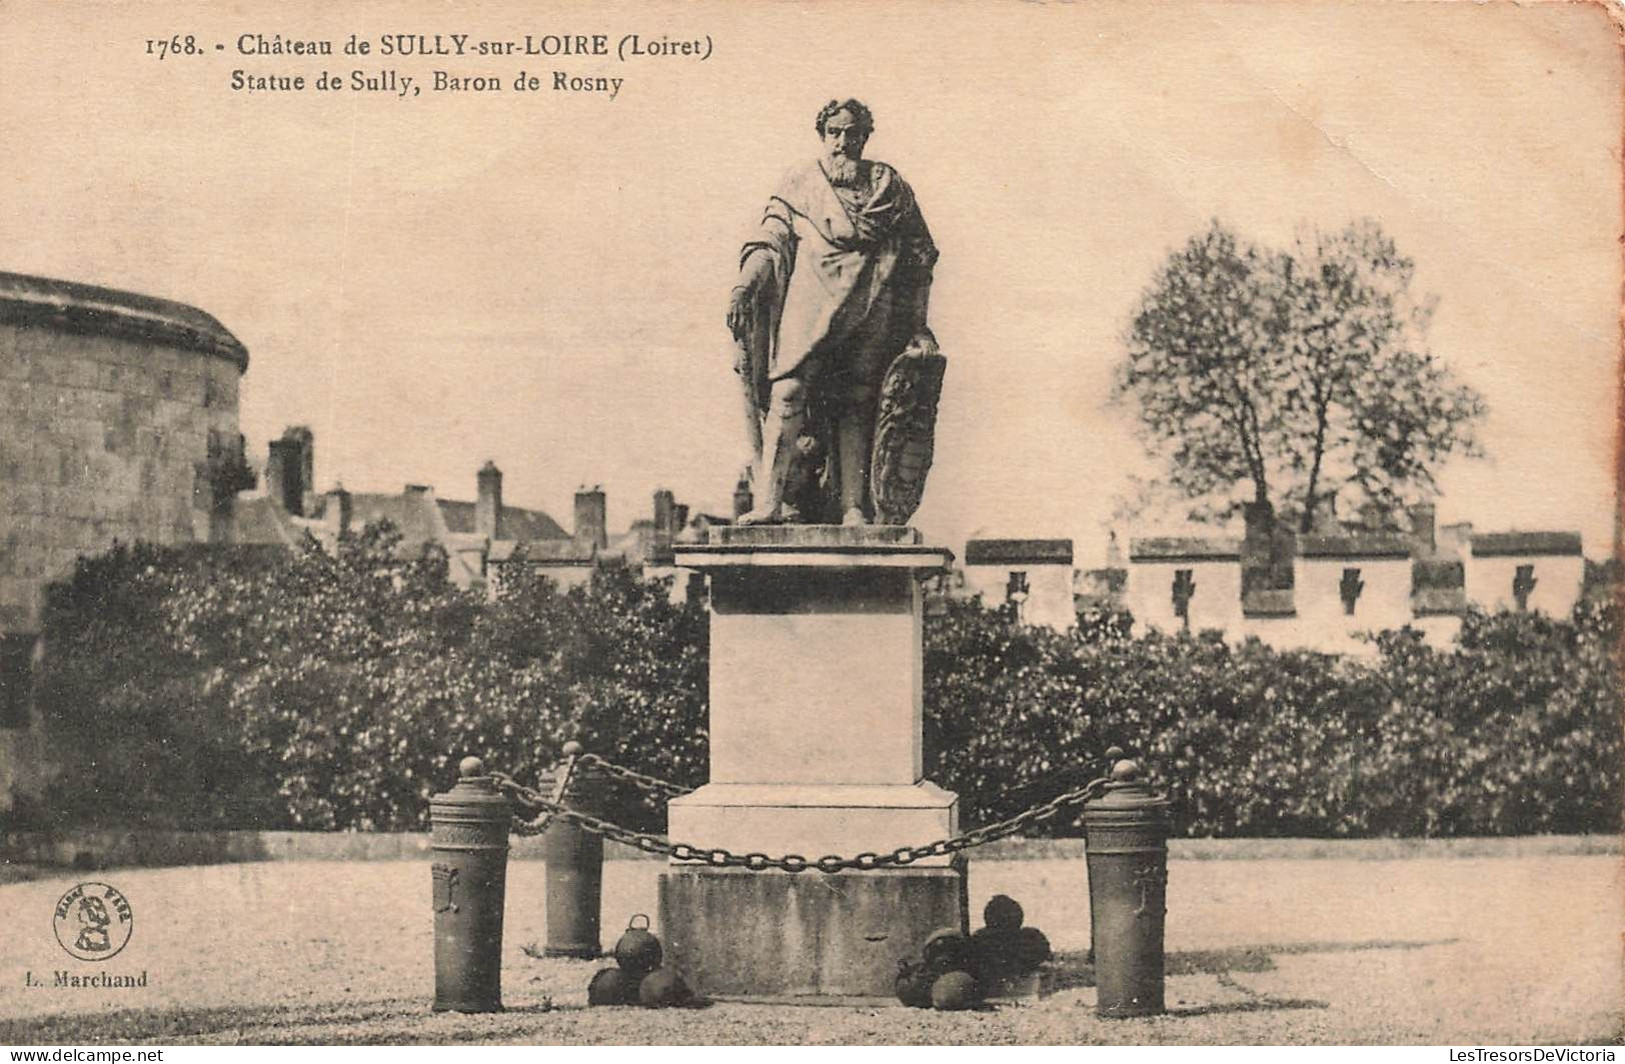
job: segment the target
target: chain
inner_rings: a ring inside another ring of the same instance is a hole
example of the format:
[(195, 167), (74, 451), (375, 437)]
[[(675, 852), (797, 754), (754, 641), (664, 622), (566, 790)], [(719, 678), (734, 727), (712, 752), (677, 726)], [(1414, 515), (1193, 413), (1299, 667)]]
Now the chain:
[(608, 775), (629, 783), (648, 793), (670, 797), (677, 797), (693, 792), (692, 788), (617, 765), (595, 754), (585, 753), (578, 758), (580, 763), (594, 766)]
[[(526, 836), (543, 833), (563, 805), (569, 787), (574, 781), (576, 771), (583, 766), (590, 766), (613, 778), (625, 781), (645, 792), (669, 799), (691, 793), (692, 788), (617, 765), (595, 754), (589, 753), (567, 753), (562, 762), (554, 767), (555, 785), (548, 807), (536, 806), (542, 812), (528, 820), (518, 816), (514, 816), (513, 829), (518, 834)], [(493, 778), (501, 778), (513, 786), (519, 786), (503, 773), (492, 773)]]
[[(562, 762), (554, 767), (555, 783), (548, 807), (543, 808), (540, 814), (528, 821), (518, 816), (514, 817), (513, 828), (519, 835), (534, 835), (544, 833), (557, 812), (562, 808), (577, 765), (593, 755), (578, 755), (572, 752), (567, 752)], [(572, 749), (567, 743), (566, 750)]]
[[(517, 823), (527, 827), (539, 821), (544, 827), (555, 817), (594, 833), (645, 852), (683, 861), (699, 862), (715, 867), (741, 867), (753, 871), (777, 870), (795, 874), (811, 868), (831, 874), (846, 870), (867, 871), (885, 867), (905, 867), (923, 859), (945, 857), (1013, 835), (1030, 825), (1051, 819), (1066, 809), (1086, 803), (1101, 792), (1108, 780), (1100, 777), (1005, 820), (918, 846), (902, 846), (888, 853), (865, 852), (849, 858), (829, 854), (812, 861), (798, 853), (775, 857), (760, 853), (735, 854), (723, 848), (707, 848), (671, 841), (660, 835), (638, 832), (563, 805), (562, 801), (520, 784), (504, 773), (492, 772), (490, 776), (495, 785), (521, 806), (543, 811), (532, 823), (515, 818)], [(668, 786), (676, 786), (648, 777), (643, 778)]]

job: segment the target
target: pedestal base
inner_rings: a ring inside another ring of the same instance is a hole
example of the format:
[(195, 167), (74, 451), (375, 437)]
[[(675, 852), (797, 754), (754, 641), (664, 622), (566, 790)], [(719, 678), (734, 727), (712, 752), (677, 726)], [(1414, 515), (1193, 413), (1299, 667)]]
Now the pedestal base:
[(961, 868), (911, 868), (829, 874), (811, 871), (796, 874), (728, 869), (674, 867), (660, 877), (659, 930), (668, 960), (700, 996), (715, 999), (753, 999), (823, 1003), (842, 1000), (897, 1004), (895, 984), (900, 960), (917, 959), (926, 940), (939, 927), (968, 928), (966, 877)]
[[(761, 853), (776, 857), (794, 853), (813, 861), (829, 853), (850, 858), (866, 851), (884, 855), (902, 846), (919, 846), (954, 834), (957, 829), (957, 797), (929, 781), (907, 785), (709, 784), (668, 803), (668, 829), (671, 840), (706, 848), (725, 848), (736, 854)], [(948, 857), (918, 861), (920, 867), (948, 865)]]

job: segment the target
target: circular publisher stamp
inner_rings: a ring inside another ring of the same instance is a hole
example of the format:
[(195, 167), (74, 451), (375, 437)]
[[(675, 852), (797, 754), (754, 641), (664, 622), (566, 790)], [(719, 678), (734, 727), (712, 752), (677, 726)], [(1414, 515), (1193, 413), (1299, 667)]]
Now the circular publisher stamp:
[(85, 882), (75, 886), (58, 901), (54, 911), (53, 927), (57, 939), (62, 948), (75, 958), (86, 961), (105, 961), (118, 954), (129, 941), (133, 928), (133, 912), (129, 902), (117, 889), (105, 883)]

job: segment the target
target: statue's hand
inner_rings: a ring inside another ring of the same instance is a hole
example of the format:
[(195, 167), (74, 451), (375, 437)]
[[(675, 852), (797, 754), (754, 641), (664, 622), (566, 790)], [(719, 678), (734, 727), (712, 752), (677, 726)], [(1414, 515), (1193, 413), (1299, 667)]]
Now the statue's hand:
[(742, 285), (732, 289), (726, 320), (730, 332), (736, 341), (743, 341), (750, 327), (752, 315), (750, 290)]

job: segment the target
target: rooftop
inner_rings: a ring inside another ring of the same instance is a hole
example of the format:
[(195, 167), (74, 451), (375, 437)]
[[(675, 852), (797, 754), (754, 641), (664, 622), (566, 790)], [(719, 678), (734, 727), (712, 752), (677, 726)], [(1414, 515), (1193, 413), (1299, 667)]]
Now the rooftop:
[(1174, 536), (1134, 538), (1130, 542), (1130, 557), (1132, 561), (1156, 561), (1160, 562), (1236, 560), (1240, 558), (1242, 542), (1238, 537), (1208, 537)]
[(1408, 558), (1411, 554), (1414, 544), (1410, 537), (1391, 533), (1343, 533), (1339, 534), (1311, 534), (1298, 537), (1298, 554), (1303, 557), (1350, 559)]
[[(553, 519), (544, 512), (503, 505), (501, 513), (502, 538), (523, 541), (547, 540), (568, 538), (569, 534)], [(438, 499), (443, 518), (449, 531), (453, 533), (473, 534), (477, 532), (476, 503)]]
[(0, 323), (48, 328), (85, 334), (110, 336), (189, 349), (230, 361), (241, 370), (247, 369), (248, 353), (244, 345), (214, 317), (194, 307), (174, 301), (104, 287), (0, 271)]
[(1499, 533), (1480, 533), (1472, 535), (1471, 550), (1473, 557), (1519, 556), (1526, 555), (1563, 555), (1578, 556), (1582, 554), (1581, 535), (1576, 532), (1531, 532), (1511, 531)]
[(971, 539), (966, 542), (965, 565), (1042, 564), (1072, 565), (1073, 560), (1073, 544), (1071, 539)]

